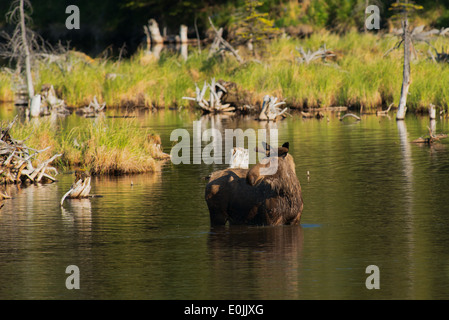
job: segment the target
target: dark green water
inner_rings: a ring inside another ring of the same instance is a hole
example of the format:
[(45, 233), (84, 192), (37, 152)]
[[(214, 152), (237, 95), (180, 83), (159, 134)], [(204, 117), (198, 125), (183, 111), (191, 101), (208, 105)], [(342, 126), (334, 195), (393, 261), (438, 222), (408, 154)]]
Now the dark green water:
[[(334, 115), (328, 120), (304, 120), (298, 115), (276, 124), (280, 142), (290, 141), (290, 151), (296, 162), (297, 175), (301, 182), (305, 204), (301, 227), (229, 227), (211, 230), (204, 195), (205, 181), (201, 178), (226, 165), (181, 165), (165, 164), (161, 173), (114, 177), (95, 177), (92, 182), (92, 193), (103, 196), (86, 200), (66, 200), (62, 209), (58, 202), (74, 180), (70, 174), (60, 174), (57, 183), (20, 189), (12, 185), (8, 190), (13, 196), (0, 211), (0, 299), (449, 299), (449, 199), (449, 148), (445, 143), (431, 148), (418, 146), (409, 142), (427, 133), (428, 119), (410, 116), (401, 127), (393, 119), (364, 116), (360, 122), (346, 121), (341, 123)], [(195, 114), (168, 112), (144, 113), (138, 119), (161, 135), (166, 152), (171, 148), (170, 133), (177, 128), (192, 130), (192, 121), (200, 119)], [(204, 120), (204, 128), (266, 128), (249, 118)], [(68, 265), (78, 265), (80, 273), (80, 289), (68, 290), (64, 284), (69, 275), (64, 272)], [(368, 265), (378, 265), (380, 273), (380, 289), (368, 290), (365, 285)], [(449, 132), (448, 120), (436, 120), (437, 132)], [(84, 120), (71, 116), (67, 121), (68, 125), (80, 124)]]

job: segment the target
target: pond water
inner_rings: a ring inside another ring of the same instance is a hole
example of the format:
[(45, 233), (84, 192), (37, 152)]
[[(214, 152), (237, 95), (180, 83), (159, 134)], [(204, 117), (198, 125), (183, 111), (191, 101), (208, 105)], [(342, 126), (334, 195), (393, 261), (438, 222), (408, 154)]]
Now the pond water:
[[(336, 115), (328, 114), (329, 118), (304, 120), (296, 114), (274, 125), (278, 132), (279, 142), (290, 141), (290, 151), (296, 162), (296, 171), (302, 186), (305, 205), (300, 226), (211, 228), (204, 193), (206, 182), (203, 177), (227, 165), (164, 164), (160, 173), (93, 178), (91, 193), (102, 196), (84, 200), (66, 200), (62, 209), (58, 203), (73, 181), (73, 174), (59, 174), (57, 183), (21, 188), (9, 186), (8, 191), (14, 198), (5, 201), (0, 213), (0, 299), (344, 299), (449, 299), (449, 203), (447, 193), (449, 189), (449, 147), (444, 142), (431, 148), (409, 143), (414, 139), (428, 133), (429, 119), (410, 115), (405, 122), (397, 123), (394, 118), (365, 116), (358, 123), (348, 118), (341, 122)], [(192, 133), (192, 121), (201, 119), (199, 115), (186, 112), (162, 111), (157, 113), (143, 112), (138, 116), (139, 120), (159, 133), (166, 151), (171, 148), (170, 134), (174, 129), (184, 128)], [(225, 119), (202, 118), (203, 128), (266, 128), (265, 124), (254, 121), (251, 116)], [(64, 284), (68, 276), (65, 272), (68, 265), (77, 265), (80, 272), (80, 290), (68, 290)], [(369, 264), (379, 266), (380, 289), (367, 290), (365, 283)], [(436, 132), (449, 132), (449, 121), (436, 120)], [(90, 120), (72, 116), (66, 120), (68, 126)], [(12, 118), (13, 111), (1, 113), (3, 119)]]

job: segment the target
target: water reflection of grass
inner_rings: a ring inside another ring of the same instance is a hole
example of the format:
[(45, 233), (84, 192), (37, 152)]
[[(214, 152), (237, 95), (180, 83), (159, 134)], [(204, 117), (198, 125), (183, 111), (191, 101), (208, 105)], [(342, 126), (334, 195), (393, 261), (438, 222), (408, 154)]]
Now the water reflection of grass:
[[(231, 55), (222, 60), (217, 58), (208, 59), (208, 51), (203, 49), (201, 55), (195, 48), (191, 48), (187, 62), (178, 54), (163, 51), (159, 60), (140, 51), (127, 60), (117, 61), (97, 59), (83, 60), (75, 60), (69, 71), (64, 71), (54, 64), (41, 64), (39, 71), (39, 83), (35, 86), (39, 89), (43, 83), (50, 83), (54, 85), (58, 93), (70, 106), (86, 106), (95, 95), (101, 102), (105, 101), (108, 106), (129, 105), (167, 107), (184, 105), (188, 103), (181, 97), (194, 95), (194, 83), (200, 83), (213, 77), (234, 82), (242, 89), (252, 93), (251, 102), (260, 102), (265, 94), (273, 95), (286, 99), (289, 104), (300, 107), (306, 105), (310, 107), (344, 105), (367, 110), (375, 108), (382, 104), (386, 106), (393, 102), (397, 105), (399, 98), (402, 79), (402, 51), (397, 49), (384, 58), (384, 53), (396, 43), (397, 39), (379, 34), (349, 32), (343, 35), (339, 35), (324, 31), (314, 34), (308, 39), (279, 39), (271, 42), (260, 59), (261, 63), (249, 62), (240, 66)], [(408, 103), (409, 111), (428, 108), (429, 102), (446, 108), (449, 100), (449, 94), (445, 87), (449, 79), (448, 67), (446, 63), (435, 63), (427, 58), (428, 45), (419, 43), (415, 46), (419, 58), (412, 63), (412, 81)], [(309, 65), (300, 64), (295, 60), (300, 54), (294, 49), (301, 45), (305, 51), (317, 49), (324, 44), (335, 52), (336, 60), (326, 64), (316, 62)], [(10, 75), (0, 72), (0, 98), (5, 99), (11, 96)], [(449, 43), (448, 39), (433, 40), (432, 45), (440, 51)], [(239, 53), (248, 61), (253, 58), (241, 47)]]
[(47, 151), (40, 153), (35, 160), (43, 160), (56, 153), (62, 153), (61, 157), (54, 163), (59, 169), (68, 170), (75, 168), (84, 168), (95, 174), (107, 174), (152, 172), (158, 170), (158, 159), (162, 155), (155, 143), (158, 137), (153, 135), (150, 129), (144, 128), (135, 119), (120, 119), (98, 118), (83, 125), (70, 127), (47, 120), (40, 119), (36, 122), (18, 123), (13, 126), (12, 135), (17, 139), (23, 139), (29, 136), (26, 145), (39, 150), (50, 147)]

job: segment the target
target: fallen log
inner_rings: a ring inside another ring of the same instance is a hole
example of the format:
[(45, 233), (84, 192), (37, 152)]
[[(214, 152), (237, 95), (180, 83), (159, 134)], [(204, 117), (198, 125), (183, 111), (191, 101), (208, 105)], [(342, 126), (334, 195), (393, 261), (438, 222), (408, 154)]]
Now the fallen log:
[(323, 112), (314, 110), (315, 111), (317, 111), (313, 113), (311, 112), (307, 112), (301, 111), (301, 114), (303, 118), (308, 119), (314, 118), (318, 119), (322, 119), (325, 116)]
[(75, 112), (78, 112), (76, 113), (86, 116), (94, 116), (98, 114), (103, 111), (106, 107), (106, 102), (104, 102), (101, 104), (98, 102), (96, 97), (95, 95), (92, 101), (91, 101), (87, 107), (81, 108)]
[(434, 134), (430, 128), (428, 127), (429, 132), (429, 136), (427, 137), (419, 137), (419, 138), (412, 141), (412, 143), (423, 144), (432, 144), (436, 142), (438, 142), (442, 139), (448, 138), (448, 135), (446, 134)]
[(388, 108), (387, 110), (380, 110), (376, 111), (376, 115), (380, 116), (384, 116), (388, 115), (388, 114), (390, 110), (394, 104), (395, 103), (391, 103)]

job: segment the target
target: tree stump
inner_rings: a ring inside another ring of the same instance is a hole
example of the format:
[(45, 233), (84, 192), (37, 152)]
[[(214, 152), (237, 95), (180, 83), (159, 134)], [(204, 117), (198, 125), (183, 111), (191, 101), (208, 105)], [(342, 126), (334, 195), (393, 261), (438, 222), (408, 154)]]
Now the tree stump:
[(280, 102), (277, 102), (278, 98), (273, 97), (266, 95), (264, 98), (261, 112), (260, 112), (258, 120), (263, 121), (277, 121), (280, 117), (284, 117), (286, 115), (284, 115), (288, 108), (284, 108), (282, 111), (278, 106), (286, 103), (284, 101)]
[(75, 170), (75, 180), (70, 189), (62, 198), (60, 204), (62, 207), (65, 198), (74, 199), (79, 199), (86, 198), (90, 197), (89, 192), (90, 194), (91, 186), (90, 187), (91, 178), (89, 172), (82, 170)]

